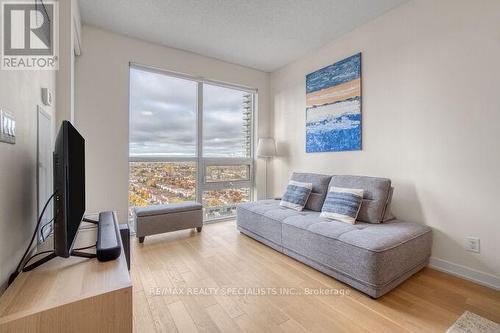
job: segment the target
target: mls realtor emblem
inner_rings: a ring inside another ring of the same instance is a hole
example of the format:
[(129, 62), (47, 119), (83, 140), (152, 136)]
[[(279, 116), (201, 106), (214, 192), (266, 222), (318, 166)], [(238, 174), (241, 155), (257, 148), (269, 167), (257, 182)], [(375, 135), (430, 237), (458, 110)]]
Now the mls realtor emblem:
[(1, 47), (2, 51), (1, 56), (1, 64), (0, 69), (5, 70), (58, 70), (58, 3), (54, 1), (40, 0), (34, 0), (32, 1), (1, 1)]

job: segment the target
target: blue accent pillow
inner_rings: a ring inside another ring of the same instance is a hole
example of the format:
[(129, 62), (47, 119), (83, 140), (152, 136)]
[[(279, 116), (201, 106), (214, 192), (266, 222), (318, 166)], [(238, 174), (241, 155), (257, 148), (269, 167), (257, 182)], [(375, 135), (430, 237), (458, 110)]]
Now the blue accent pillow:
[(320, 216), (323, 217), (336, 220), (347, 223), (355, 224), (362, 202), (364, 190), (360, 189), (355, 189), (336, 187), (332, 187), (328, 193), (323, 205)]
[(302, 211), (311, 193), (312, 189), (312, 183), (304, 183), (290, 180), (285, 192), (280, 203), (280, 206), (291, 208), (300, 211)]

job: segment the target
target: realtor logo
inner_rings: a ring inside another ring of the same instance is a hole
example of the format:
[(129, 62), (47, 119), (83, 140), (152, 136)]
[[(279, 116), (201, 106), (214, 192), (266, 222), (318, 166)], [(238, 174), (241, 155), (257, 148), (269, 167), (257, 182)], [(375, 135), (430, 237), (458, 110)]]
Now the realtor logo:
[(2, 53), (1, 54), (1, 69), (6, 70), (58, 70), (58, 3), (54, 1), (32, 0), (34, 1), (1, 1), (2, 12), (1, 14), (2, 22), (1, 27), (2, 31), (1, 36)]

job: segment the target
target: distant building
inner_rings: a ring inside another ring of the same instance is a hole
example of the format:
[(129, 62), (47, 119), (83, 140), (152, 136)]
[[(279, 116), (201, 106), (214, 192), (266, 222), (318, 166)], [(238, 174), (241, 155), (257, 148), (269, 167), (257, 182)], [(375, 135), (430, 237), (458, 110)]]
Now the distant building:
[(253, 101), (252, 94), (245, 94), (243, 97), (243, 132), (245, 140), (243, 146), (243, 152), (245, 157), (251, 156), (251, 143), (252, 121), (252, 117)]

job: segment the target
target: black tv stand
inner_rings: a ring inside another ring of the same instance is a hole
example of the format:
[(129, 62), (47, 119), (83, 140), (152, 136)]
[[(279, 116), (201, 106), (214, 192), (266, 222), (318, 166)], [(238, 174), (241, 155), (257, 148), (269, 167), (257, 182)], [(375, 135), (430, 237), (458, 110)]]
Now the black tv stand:
[(71, 254), (71, 256), (77, 257), (88, 258), (96, 258), (97, 256), (98, 255), (94, 253), (90, 253), (79, 251), (72, 251)]
[(99, 221), (97, 220), (95, 220), (84, 217), (82, 220), (82, 222), (92, 223), (93, 224), (97, 224), (95, 225), (99, 224)]
[(30, 271), (45, 263), (54, 258), (58, 256), (53, 252), (51, 253), (39, 260), (23, 268), (22, 271), (25, 272)]
[[(119, 257), (121, 253), (121, 245), (122, 243), (117, 220), (115, 212), (100, 212), (98, 221), (85, 218), (83, 218), (82, 222), (92, 223), (97, 225), (96, 253), (90, 253), (77, 250), (71, 251), (70, 256), (86, 258), (93, 259), (91, 258), (96, 258), (100, 261), (106, 261), (113, 260)], [(56, 255), (55, 250), (46, 256), (31, 264), (23, 268), (22, 271), (25, 272), (32, 270), (58, 256)]]
[[(23, 268), (22, 271), (25, 272), (30, 271), (47, 262), (57, 257), (57, 255), (53, 252), (51, 253), (39, 260)], [(77, 257), (87, 258), (91, 259), (97, 257), (97, 253), (91, 253), (80, 251), (72, 251), (70, 255), (70, 256)]]

